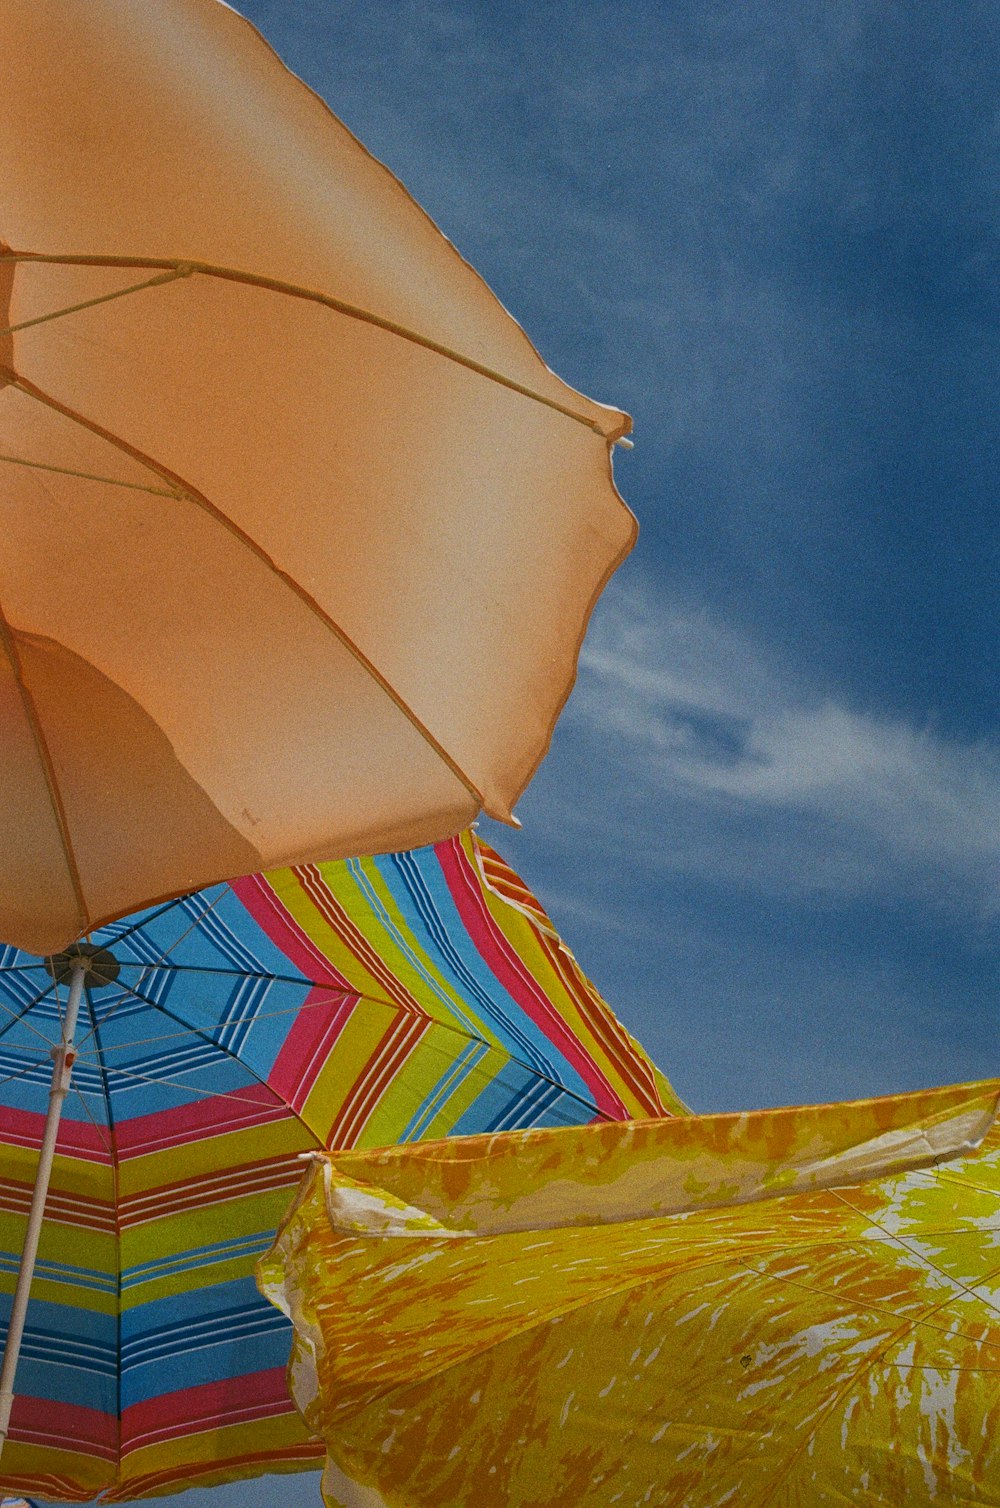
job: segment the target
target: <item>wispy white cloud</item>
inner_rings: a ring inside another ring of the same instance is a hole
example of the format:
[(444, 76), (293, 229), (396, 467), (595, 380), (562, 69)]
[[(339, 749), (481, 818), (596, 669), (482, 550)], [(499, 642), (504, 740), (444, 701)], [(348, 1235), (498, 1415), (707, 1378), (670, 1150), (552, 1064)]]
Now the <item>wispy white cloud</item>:
[(643, 812), (645, 861), (781, 893), (900, 898), (917, 890), (927, 899), (984, 918), (995, 911), (1000, 850), (1000, 747), (946, 737), (930, 723), (919, 726), (844, 705), (801, 677), (771, 653), (702, 611), (666, 604), (640, 589), (613, 588), (583, 652), (579, 685), (570, 706), (568, 736), (614, 755), (594, 764), (586, 822), (595, 830), (618, 828), (623, 809)]

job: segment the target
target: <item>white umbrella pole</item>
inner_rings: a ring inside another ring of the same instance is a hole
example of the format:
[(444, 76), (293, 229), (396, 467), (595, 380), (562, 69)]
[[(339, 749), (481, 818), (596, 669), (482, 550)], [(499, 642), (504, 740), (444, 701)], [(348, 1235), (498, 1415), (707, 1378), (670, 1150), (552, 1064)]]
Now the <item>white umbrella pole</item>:
[(0, 1379), (0, 1453), (6, 1440), (14, 1397), (13, 1384), (24, 1328), (30, 1289), (37, 1253), (63, 1103), (69, 1090), (73, 1064), (75, 1059), (74, 1038), (88, 960), (80, 957), (73, 962), (68, 1001), (59, 1045), (52, 1049), (53, 1066), (48, 1108), (25, 1238), (20, 1261)]

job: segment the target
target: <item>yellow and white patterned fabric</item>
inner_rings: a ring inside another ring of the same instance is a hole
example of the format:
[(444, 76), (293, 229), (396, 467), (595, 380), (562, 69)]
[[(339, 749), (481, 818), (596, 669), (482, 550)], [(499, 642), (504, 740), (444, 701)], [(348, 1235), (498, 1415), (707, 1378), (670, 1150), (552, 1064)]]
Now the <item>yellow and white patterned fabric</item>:
[(319, 1157), (259, 1274), (263, 1289), (295, 1321), (292, 1390), (307, 1422), (326, 1442), (325, 1500), (334, 1508), (646, 1508), (818, 1508), (846, 1504), (1000, 1504), (1000, 1137), (993, 1126), (998, 1083), (832, 1106), (515, 1133)]

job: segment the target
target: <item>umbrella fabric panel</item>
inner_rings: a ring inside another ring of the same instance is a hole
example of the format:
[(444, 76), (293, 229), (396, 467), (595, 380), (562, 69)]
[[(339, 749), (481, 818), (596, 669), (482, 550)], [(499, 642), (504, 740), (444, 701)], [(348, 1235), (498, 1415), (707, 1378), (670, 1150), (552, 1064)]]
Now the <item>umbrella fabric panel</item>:
[[(163, 595), (165, 579), (181, 590), (192, 617), (181, 631), (206, 670), (237, 649), (225, 625), (231, 616), (252, 635), (259, 716), (282, 691), (274, 672), (340, 677), (342, 715), (330, 708), (328, 731), (347, 730), (362, 711), (346, 645), (319, 634), (313, 663), (296, 670), (301, 651), (288, 629), (311, 636), (315, 611), (266, 565), (271, 559), (308, 592), (432, 734), (497, 816), (526, 782), (525, 750), (547, 740), (552, 691), (573, 672), (579, 627), (597, 583), (633, 543), (634, 525), (611, 486), (607, 441), (590, 428), (403, 339), (315, 304), (198, 273), (174, 283), (26, 329), (15, 337), (17, 369), (40, 406), (44, 396), (127, 441), (130, 482), (135, 455), (154, 459), (141, 485), (110, 486), (64, 473), (70, 471), (119, 480), (113, 454), (104, 459), (61, 440), (65, 412), (50, 423), (60, 438), (24, 433), (19, 412), (7, 418), (4, 454), (65, 468), (54, 480), (67, 502), (59, 533), (100, 554), (103, 567), (129, 593)], [(54, 587), (30, 600), (14, 578), (14, 608), (23, 631), (44, 634), (59, 621), (66, 642), (174, 731), (181, 678), (166, 662), (155, 684), (143, 667), (164, 658), (137, 623), (138, 640), (125, 647), (111, 620), (83, 604), (61, 611)], [(75, 267), (71, 286), (38, 263), (17, 264), (10, 317), (17, 323), (103, 293), (106, 271)], [(39, 498), (13, 523), (19, 558), (59, 546)], [(253, 692), (239, 679), (219, 687), (229, 704), (208, 717), (213, 738), (223, 736), (225, 715), (241, 721)], [(256, 849), (269, 837), (267, 812), (251, 807), (259, 825), (228, 818)], [(181, 328), (184, 332), (188, 386), (169, 381)], [(181, 763), (204, 755), (207, 739), (188, 729)], [(30, 497), (54, 477), (39, 470), (15, 481)], [(267, 558), (250, 557), (242, 537), (219, 529), (220, 510)], [(179, 477), (184, 495), (163, 500), (148, 491)], [(254, 592), (256, 630), (239, 601), (242, 580)], [(503, 714), (518, 731), (501, 747), (495, 737)], [(94, 359), (81, 368), (76, 340), (96, 343)], [(211, 441), (191, 383), (214, 417)], [(484, 730), (491, 733), (493, 769), (483, 767)], [(291, 494), (297, 499), (293, 518), (273, 500)], [(136, 273), (117, 271), (118, 288), (136, 282)], [(329, 549), (331, 515), (337, 519), (337, 548)], [(483, 585), (506, 583), (502, 602)], [(525, 709), (512, 700), (513, 683), (521, 685)], [(370, 610), (400, 595), (392, 612)], [(467, 685), (466, 701), (448, 689)]]
[[(27, 246), (64, 238), (83, 254), (101, 251), (111, 228), (120, 231), (130, 254), (204, 256), (213, 262), (255, 267), (261, 274), (318, 289), (338, 280), (350, 305), (383, 311), (386, 319), (404, 325), (410, 315), (431, 339), (460, 350), (469, 347), (512, 381), (539, 382), (555, 401), (567, 388), (542, 363), (522, 331), (389, 171), (376, 161), (312, 92), (286, 70), (249, 22), (213, 0), (155, 0), (137, 16), (126, 0), (97, 0), (82, 11), (66, 0), (19, 0), (9, 8), (9, 91), (4, 102), (9, 138), (10, 203), (4, 205), (11, 244)], [(620, 416), (583, 398), (588, 417), (613, 429)], [(54, 150), (71, 127), (80, 132), (71, 158)], [(117, 173), (109, 176), (101, 149), (109, 136), (115, 143)], [(57, 116), (36, 86), (42, 72), (60, 108)], [(81, 58), (99, 86), (82, 75)]]
[[(27, 1351), (3, 1467), (19, 1490), (58, 1498), (106, 1491), (123, 1499), (265, 1471), (315, 1465), (319, 1449), (293, 1407), (284, 1378), (291, 1327), (252, 1285), (254, 1264), (270, 1245), (302, 1173), (298, 1154), (326, 1147), (374, 1147), (458, 1131), (569, 1125), (679, 1107), (679, 1101), (580, 970), (538, 903), (497, 855), (468, 833), (423, 851), (277, 871), (157, 906), (92, 934), (119, 964), (117, 980), (86, 989), (77, 1036), (79, 1055), (62, 1125), (28, 1328)], [(44, 961), (9, 948), (0, 953), (0, 1053), (12, 1078), (0, 1087), (4, 1137), (0, 1145), (0, 1292), (6, 1317), (31, 1191), (49, 1076), (46, 1041), (57, 1034), (65, 986), (55, 987)], [(84, 1354), (52, 1343), (59, 1333), (90, 1349)], [(51, 1437), (52, 1407), (59, 1408), (61, 1437)]]
[[(80, 1390), (74, 1385), (73, 1372), (84, 1371), (88, 1378), (88, 1390), (94, 1409), (113, 1417), (116, 1411), (118, 1370), (117, 1321), (111, 1305), (99, 1316), (93, 1307), (67, 1314), (65, 1305), (39, 1300), (34, 1309), (21, 1354), (22, 1375), (21, 1382), (25, 1393), (48, 1400), (57, 1407), (75, 1404)], [(58, 1284), (60, 1275), (71, 1285), (81, 1285), (92, 1273), (50, 1262), (42, 1265), (50, 1290)]]
[[(89, 1110), (92, 1097), (102, 1107), (105, 1119), (117, 1127), (199, 1102), (207, 1096), (254, 1097), (261, 1087), (262, 1077), (239, 1054), (240, 1029), (266, 1008), (266, 991), (244, 989), (224, 975), (217, 1005), (212, 1011), (188, 1009), (186, 979), (174, 990), (178, 976), (169, 968), (161, 968), (164, 984), (157, 1004), (144, 998), (146, 966), (123, 964), (118, 983), (105, 989), (89, 1006), (88, 1019), (78, 1035), (82, 1062), (80, 1089)], [(302, 987), (275, 992), (274, 1008), (285, 1007), (280, 1020), (286, 1029), (296, 1007), (309, 993)], [(233, 995), (245, 1009), (243, 1022), (234, 1022), (228, 1004)], [(203, 1003), (206, 987), (199, 978), (194, 999)]]
[[(1, 812), (0, 848), (11, 864), (0, 933), (42, 952), (143, 903), (275, 863), (412, 846), (461, 829), (481, 808), (505, 819), (546, 750), (596, 597), (635, 539), (635, 524), (614, 488), (609, 449), (630, 421), (562, 384), (492, 294), (401, 187), (231, 9), (212, 0), (10, 1), (4, 12), (7, 70), (0, 118), (6, 149), (0, 184), (0, 520), (6, 543), (0, 586), (7, 620), (0, 649), (1, 763), (17, 782), (19, 809)], [(102, 593), (60, 591), (82, 557), (101, 561)], [(108, 595), (143, 606), (125, 617), (105, 611)], [(36, 752), (39, 727), (49, 752), (44, 769)]]
[[(326, 1145), (378, 1145), (399, 1140), (414, 1140), (430, 1134), (456, 1134), (464, 1124), (480, 1129), (502, 1129), (504, 1125), (571, 1125), (590, 1118), (592, 1100), (493, 1049), (464, 1039), (442, 1026), (395, 1011), (372, 1006), (356, 1014), (336, 1040), (336, 1061), (325, 1063), (301, 1104), (301, 1117)], [(373, 1026), (379, 1033), (373, 1042)]]
[[(968, 1151), (994, 1120), (996, 1083), (809, 1112), (762, 1112), (640, 1127), (592, 1127), (321, 1158), (261, 1272), (262, 1285), (297, 1321), (290, 1376), (304, 1412), (327, 1441), (326, 1501), (334, 1507), (556, 1504), (637, 1508), (651, 1500), (691, 1508), (734, 1502), (792, 1508), (848, 1502), (1000, 1503), (999, 1370), (1000, 1132)], [(660, 1200), (632, 1176), (637, 1129), (663, 1156)], [(714, 1175), (677, 1180), (677, 1151)], [(913, 1165), (963, 1150), (966, 1155), (938, 1167)], [(607, 1207), (607, 1191), (627, 1203), (625, 1219)], [(760, 1154), (784, 1146), (780, 1170)], [(356, 1337), (373, 1332), (379, 1346), (358, 1345)], [(871, 1177), (837, 1187), (863, 1167)]]
[[(4, 1451), (4, 1480), (10, 1487), (60, 1497), (71, 1488), (94, 1495), (111, 1478), (118, 1449), (117, 1315), (116, 1236), (113, 1209), (114, 1173), (101, 1130), (91, 1124), (69, 1121), (56, 1156), (19, 1366), (13, 1430)], [(0, 1325), (7, 1327), (18, 1257), (24, 1236), (36, 1163), (40, 1116), (35, 1112), (5, 1112), (0, 1150), (0, 1274)]]
[[(237, 882), (233, 890), (261, 926), (305, 972), (316, 968), (315, 953), (322, 955), (328, 983), (356, 991), (361, 998), (386, 1001), (403, 1013), (419, 1013), (499, 1049), (577, 1092), (607, 1119), (683, 1110), (683, 1103), (612, 1013), (536, 901), (523, 905), (524, 883), (484, 841), (470, 832), (443, 843), (404, 853), (283, 870)], [(454, 1121), (436, 1124), (436, 1134), (452, 1133)]]
[[(287, 1332), (279, 1314), (268, 1315), (260, 1306), (253, 1281), (246, 1277), (214, 1284), (211, 1290), (181, 1292), (124, 1310), (121, 1317), (121, 1412), (125, 1422), (140, 1404), (163, 1399), (164, 1395), (188, 1393), (218, 1381), (220, 1376), (245, 1378), (255, 1371), (280, 1369), (287, 1359)], [(226, 1352), (221, 1366), (214, 1350)], [(117, 1376), (118, 1357), (109, 1357)]]
[[(288, 1341), (285, 1323), (269, 1324), (249, 1277), (255, 1258), (266, 1248), (300, 1172), (296, 1152), (316, 1143), (295, 1120), (265, 1118), (247, 1138), (247, 1104), (234, 1103), (235, 1132), (189, 1114), (182, 1134), (157, 1114), (156, 1150), (145, 1152), (151, 1128), (131, 1127), (139, 1157), (130, 1159), (128, 1145), (117, 1147), (120, 1200), (113, 1200), (113, 1164), (94, 1127), (68, 1124), (69, 1134), (92, 1132), (91, 1158), (58, 1157), (49, 1198), (14, 1410), (12, 1435), (4, 1454), (5, 1478), (23, 1490), (70, 1498), (115, 1486), (126, 1461), (126, 1497), (188, 1479), (207, 1481), (218, 1471), (228, 1476), (314, 1463), (315, 1453), (301, 1424), (290, 1415), (284, 1372)], [(11, 1179), (3, 1163), (5, 1280), (0, 1316), (6, 1319), (24, 1219), (10, 1219), (12, 1203), (26, 1212), (35, 1158), (23, 1155)]]

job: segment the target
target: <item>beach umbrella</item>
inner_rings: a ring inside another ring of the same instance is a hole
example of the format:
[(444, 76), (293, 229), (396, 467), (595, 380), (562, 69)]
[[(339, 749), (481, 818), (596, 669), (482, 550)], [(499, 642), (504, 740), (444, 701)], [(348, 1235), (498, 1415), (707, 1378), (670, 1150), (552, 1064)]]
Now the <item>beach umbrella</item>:
[(5, 0), (0, 166), (0, 754), (0, 938), (42, 955), (139, 906), (271, 865), (409, 848), (458, 832), (482, 809), (506, 821), (547, 746), (572, 680), (584, 626), (599, 591), (634, 541), (635, 523), (613, 486), (609, 451), (630, 421), (563, 385), (475, 273), (402, 188), (233, 9), (213, 0)]
[[(319, 1449), (295, 1411), (284, 1380), (292, 1329), (253, 1285), (253, 1263), (269, 1245), (301, 1174), (300, 1153), (331, 1147), (373, 1146), (458, 1133), (662, 1115), (683, 1107), (589, 982), (526, 887), (490, 848), (469, 833), (413, 852), (272, 871), (180, 899), (100, 929), (78, 950), (87, 963), (72, 1084), (61, 1126), (2, 1473), (5, 1488), (60, 1500), (106, 1494), (111, 1502), (263, 1472), (315, 1468)], [(59, 1040), (67, 957), (44, 960), (8, 948), (0, 954), (0, 1282), (5, 1310), (32, 1191), (53, 1040)]]
[[(11, 0), (5, 5), (0, 177), (0, 709), (0, 938), (22, 950), (62, 958), (55, 973), (67, 996), (25, 1245), (24, 1270), (32, 1268), (61, 1106), (69, 1090), (83, 989), (112, 986), (70, 943), (139, 908), (263, 867), (403, 848), (455, 834), (481, 809), (506, 821), (550, 740), (595, 597), (633, 542), (636, 525), (614, 489), (609, 455), (630, 421), (572, 391), (550, 372), (521, 330), (400, 185), (281, 63), (251, 26), (219, 0)], [(0, 1439), (26, 1296), (21, 1285), (0, 1386)]]
[(324, 1498), (331, 1508), (646, 1508), (838, 1508), (844, 1504), (1000, 1504), (1000, 1134), (993, 1130), (997, 1082), (840, 1105), (507, 1134), (318, 1158), (261, 1274), (262, 1285), (297, 1323), (290, 1378), (305, 1417), (327, 1443)]

